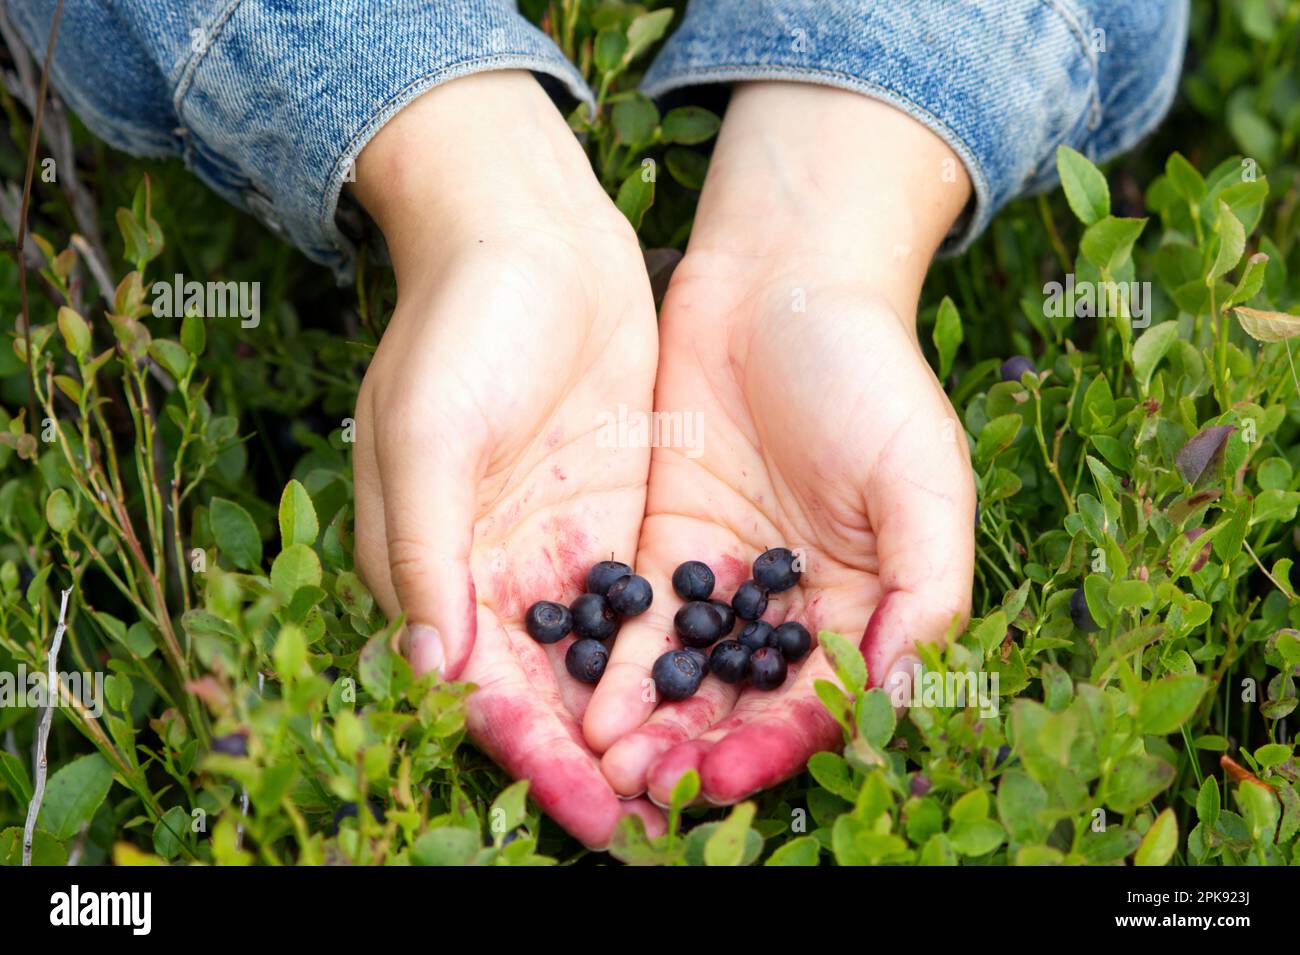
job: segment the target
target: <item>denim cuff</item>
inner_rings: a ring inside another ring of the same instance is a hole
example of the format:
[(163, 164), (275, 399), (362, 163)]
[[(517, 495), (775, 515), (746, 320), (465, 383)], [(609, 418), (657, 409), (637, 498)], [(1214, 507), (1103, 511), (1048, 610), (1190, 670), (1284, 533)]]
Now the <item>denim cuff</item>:
[[(642, 91), (653, 97), (689, 85), (747, 80), (781, 80), (822, 84), (856, 91), (901, 109), (939, 135), (964, 162), (973, 186), (973, 203), (944, 244), (942, 253), (955, 254), (967, 248), (1001, 206), (1017, 194), (1055, 182), (1055, 147), (1065, 142), (1095, 157), (1104, 144), (1129, 144), (1164, 114), (1176, 84), (1186, 23), (1185, 0), (1135, 0), (1118, 6), (1113, 43), (1134, 47), (1119, 50), (1118, 107), (1107, 111), (1099, 59), (1107, 42), (1108, 24), (1099, 28), (1088, 0), (691, 0), (686, 16), (644, 78)], [(1140, 117), (1129, 101), (1148, 93)], [(1175, 12), (1175, 23), (1160, 19), (1165, 9)], [(1150, 36), (1164, 39), (1153, 48)]]
[(332, 267), (341, 283), (353, 276), (355, 247), (335, 221), (342, 187), (353, 174), (355, 159), (374, 134), (403, 107), (435, 85), (466, 75), (492, 70), (523, 69), (552, 78), (575, 99), (590, 102), (593, 98), (581, 75), (546, 35), (523, 19), (508, 0), (335, 0), (329, 3), (289, 4), (272, 0), (231, 0), (194, 40), (194, 54), (179, 63), (173, 102), (187, 164), (227, 199), (248, 210), (314, 260)]

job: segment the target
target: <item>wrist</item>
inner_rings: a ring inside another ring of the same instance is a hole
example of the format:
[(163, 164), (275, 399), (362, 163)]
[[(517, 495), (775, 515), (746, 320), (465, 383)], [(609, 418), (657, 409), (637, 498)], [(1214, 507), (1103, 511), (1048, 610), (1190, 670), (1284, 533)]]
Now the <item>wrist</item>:
[(509, 240), (533, 230), (552, 233), (585, 224), (606, 222), (613, 207), (593, 177), (587, 158), (553, 102), (530, 74), (516, 70), (472, 74), (435, 87), (409, 104), (378, 132), (358, 156), (355, 181), (350, 189), (384, 234), (401, 285), (403, 273), (423, 272), (429, 262), (442, 261), (458, 249), (496, 240)]
[(690, 244), (694, 255), (726, 258), (767, 271), (815, 272), (819, 277), (866, 283), (903, 314), (913, 314), (929, 262), (970, 198), (970, 181), (959, 156), (935, 133), (899, 109), (854, 92), (809, 84), (764, 82), (738, 85), (729, 105), (701, 199)]

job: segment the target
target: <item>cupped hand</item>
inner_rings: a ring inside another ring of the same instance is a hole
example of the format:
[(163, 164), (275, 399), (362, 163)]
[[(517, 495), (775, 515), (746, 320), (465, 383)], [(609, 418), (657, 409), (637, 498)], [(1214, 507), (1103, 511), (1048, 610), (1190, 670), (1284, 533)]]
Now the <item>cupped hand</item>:
[(468, 729), (473, 739), (514, 777), (530, 780), (530, 794), (541, 808), (587, 846), (603, 846), (623, 814), (640, 814), (651, 832), (662, 830), (662, 814), (643, 800), (621, 801), (605, 780), (579, 729), (592, 690), (567, 674), (563, 657), (573, 638), (543, 647), (523, 630), (524, 613), (535, 600), (570, 601), (582, 592), (586, 568), (612, 553), (633, 554), (644, 509), (648, 448), (596, 448), (605, 414), (650, 406), (657, 351), (654, 308), (635, 236), (598, 187), (562, 119), (531, 78), (523, 74), (486, 74), (454, 82), (423, 97), (386, 126), (358, 162), (357, 194), (385, 232), (398, 278), (398, 305), (365, 376), (356, 412), (356, 552), (358, 568), (387, 615), (405, 614), (407, 651), (417, 673), (431, 671), (478, 684), (468, 703)]
[[(584, 725), (614, 788), (625, 795), (643, 792), (662, 805), (685, 770), (699, 771), (704, 801), (730, 803), (796, 774), (813, 752), (838, 746), (841, 730), (817, 698), (813, 681), (835, 675), (820, 648), (793, 666), (783, 686), (771, 692), (733, 686), (708, 675), (696, 695), (682, 702), (657, 702), (644, 690), (654, 659), (676, 645), (671, 618), (679, 603), (667, 581), (674, 567), (688, 559), (704, 560), (717, 574), (716, 596), (728, 599), (749, 575), (752, 559), (768, 547), (785, 546), (801, 553), (804, 571), (797, 587), (771, 597), (764, 619), (775, 624), (788, 620), (860, 639), (872, 685), (881, 686), (892, 671), (908, 669), (916, 642), (942, 640), (968, 613), (973, 565), (974, 486), (962, 429), (919, 347), (914, 328), (914, 302), (925, 267), (889, 261), (895, 241), (876, 244), (877, 259), (864, 261), (862, 245), (836, 241), (826, 218), (808, 211), (830, 178), (824, 155), (805, 181), (797, 161), (784, 157), (755, 182), (753, 156), (773, 156), (780, 149), (752, 132), (808, 113), (799, 90), (792, 101), (763, 108), (738, 93), (724, 126), (690, 248), (674, 276), (662, 309), (656, 413), (698, 418), (702, 441), (656, 447), (637, 566), (652, 580), (658, 596), (650, 615), (622, 633)], [(887, 110), (853, 94), (821, 90), (859, 119), (860, 105)], [(781, 133), (825, 146), (827, 138), (789, 133)], [(908, 234), (928, 261), (919, 229)], [(869, 110), (865, 121), (895, 122)], [(929, 241), (938, 244), (946, 222)]]

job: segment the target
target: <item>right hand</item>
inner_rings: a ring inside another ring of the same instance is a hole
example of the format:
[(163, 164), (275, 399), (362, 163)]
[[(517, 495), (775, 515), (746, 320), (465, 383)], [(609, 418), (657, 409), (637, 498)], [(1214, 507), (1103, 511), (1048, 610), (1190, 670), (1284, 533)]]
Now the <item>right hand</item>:
[(588, 847), (605, 846), (618, 819), (629, 812), (643, 816), (652, 835), (664, 830), (662, 813), (644, 800), (618, 799), (582, 738), (581, 723), (592, 688), (569, 677), (563, 659), (572, 637), (546, 647), (530, 639), (523, 627), (524, 612), (537, 600), (569, 602), (584, 590), (585, 571), (599, 559), (634, 555), (645, 502), (649, 449), (596, 447), (602, 415), (650, 409), (657, 354), (655, 308), (634, 232), (593, 179), (589, 165), (559, 113), (527, 73), (485, 73), (450, 82), (416, 100), (379, 132), (359, 158), (355, 193), (385, 233), (398, 279), (399, 303), (363, 381), (356, 412), (356, 563), (385, 614), (405, 614), (407, 651), (417, 674), (435, 670), (479, 686), (468, 702), (468, 729), (474, 740), (514, 777), (530, 780), (530, 794), (542, 809)]

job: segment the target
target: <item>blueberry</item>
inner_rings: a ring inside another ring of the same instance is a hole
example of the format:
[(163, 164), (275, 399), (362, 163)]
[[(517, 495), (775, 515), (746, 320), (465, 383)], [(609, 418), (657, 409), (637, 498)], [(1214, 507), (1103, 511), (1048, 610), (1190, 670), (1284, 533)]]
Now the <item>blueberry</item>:
[(608, 640), (618, 630), (618, 618), (605, 597), (599, 594), (587, 593), (577, 598), (571, 606), (573, 632), (581, 639)]
[(752, 569), (754, 581), (762, 588), (771, 593), (780, 593), (793, 587), (800, 581), (801, 571), (795, 568), (796, 558), (795, 554), (787, 548), (779, 547), (767, 550), (754, 561)]
[(236, 757), (243, 757), (248, 755), (247, 736), (243, 733), (237, 732), (213, 738), (211, 742), (211, 752)]
[(578, 639), (570, 645), (565, 658), (566, 669), (573, 678), (581, 682), (595, 684), (600, 680), (608, 661), (609, 653), (604, 644), (597, 639)]
[(710, 669), (709, 655), (704, 650), (688, 647), (684, 651), (693, 657), (697, 661), (701, 668), (702, 675), (707, 675)]
[(525, 627), (529, 635), (539, 643), (548, 644), (557, 642), (563, 638), (574, 628), (574, 618), (569, 609), (561, 604), (549, 601), (540, 601), (533, 604), (528, 610), (525, 617)]
[(592, 566), (588, 573), (586, 581), (586, 592), (605, 596), (613, 583), (622, 577), (632, 574), (632, 568), (626, 564), (611, 560), (599, 562)]
[(1007, 760), (1011, 753), (1011, 747), (1007, 744), (1002, 744), (998, 749), (995, 755), (994, 768), (999, 768)]
[(692, 601), (683, 605), (676, 613), (674, 619), (674, 627), (679, 637), (687, 647), (700, 648), (708, 647), (719, 640), (722, 635), (722, 621), (719, 614), (709, 603), (702, 601)]
[(1036, 373), (1036, 369), (1032, 361), (1024, 356), (1017, 355), (1009, 358), (1001, 365), (1000, 375), (1003, 382), (1019, 381), (1025, 372)]
[(703, 670), (697, 658), (690, 651), (674, 650), (661, 655), (653, 665), (652, 674), (658, 693), (665, 700), (681, 700), (692, 696), (698, 689), (703, 677)]
[(787, 673), (787, 664), (779, 649), (772, 647), (761, 647), (750, 655), (750, 683), (757, 690), (770, 690), (778, 688), (784, 683)]
[(650, 607), (653, 597), (653, 591), (648, 581), (641, 576), (629, 574), (620, 578), (611, 585), (606, 597), (611, 608), (620, 616), (625, 618), (639, 615)]
[(932, 782), (925, 774), (918, 774), (912, 777), (909, 783), (909, 788), (911, 795), (919, 798), (923, 797), (929, 793), (932, 787)]
[(722, 622), (721, 635), (725, 637), (729, 636), (735, 627), (736, 619), (735, 613), (731, 605), (724, 601), (716, 599), (712, 599), (707, 602), (718, 612)]
[(807, 653), (811, 646), (811, 635), (805, 626), (795, 621), (788, 621), (775, 628), (774, 635), (774, 644), (780, 651), (787, 661), (792, 662), (799, 660)]
[(737, 617), (750, 622), (759, 619), (766, 610), (768, 600), (767, 593), (755, 582), (751, 580), (742, 584), (733, 597), (731, 603)]
[(715, 586), (715, 577), (711, 569), (701, 561), (687, 561), (679, 566), (673, 573), (672, 584), (675, 592), (685, 601), (704, 601), (709, 599)]
[(767, 646), (774, 646), (774, 629), (772, 625), (762, 620), (758, 620), (747, 624), (743, 629), (739, 637), (739, 642), (751, 651)]
[(724, 640), (715, 646), (710, 657), (710, 670), (722, 681), (731, 684), (738, 683), (745, 679), (749, 671), (751, 651), (737, 640)]
[(1100, 628), (1091, 614), (1083, 588), (1077, 588), (1069, 600), (1069, 610), (1071, 618), (1077, 628), (1085, 632), (1097, 632)]

